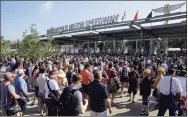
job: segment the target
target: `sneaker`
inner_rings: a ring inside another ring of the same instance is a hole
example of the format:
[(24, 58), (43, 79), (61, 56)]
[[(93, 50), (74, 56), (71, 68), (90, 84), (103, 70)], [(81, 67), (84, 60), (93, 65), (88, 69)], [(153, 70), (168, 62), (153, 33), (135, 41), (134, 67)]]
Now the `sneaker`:
[(131, 99), (130, 99), (126, 102), (131, 102)]
[(135, 101), (132, 101), (132, 103), (135, 103)]

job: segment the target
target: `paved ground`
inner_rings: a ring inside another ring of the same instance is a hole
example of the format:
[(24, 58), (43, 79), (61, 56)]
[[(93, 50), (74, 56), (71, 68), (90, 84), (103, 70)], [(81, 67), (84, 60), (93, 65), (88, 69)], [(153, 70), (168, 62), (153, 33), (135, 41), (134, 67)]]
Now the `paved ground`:
[[(116, 97), (114, 101), (115, 101), (115, 105), (112, 108), (113, 113), (108, 116), (138, 116), (140, 115), (140, 111), (142, 108), (142, 103), (141, 96), (140, 96), (137, 94), (135, 98), (136, 103), (132, 104), (132, 103), (126, 101), (130, 98), (126, 96), (128, 95), (126, 94), (125, 93), (123, 98), (120, 98), (120, 93), (118, 92)], [(28, 103), (28, 108), (26, 112), (26, 115), (24, 116), (34, 116), (39, 115), (39, 113), (37, 109), (36, 105), (32, 106), (31, 105), (30, 106), (31, 102)], [(153, 105), (154, 106), (153, 102), (154, 104), (154, 100), (151, 96), (150, 101), (152, 103), (150, 107), (151, 111), (150, 110), (149, 116), (156, 116), (158, 112), (158, 110), (152, 110)], [(90, 116), (90, 114), (89, 107), (86, 112), (82, 115), (85, 116)], [(168, 116), (168, 111), (167, 111), (165, 116)]]
[[(135, 98), (136, 103), (132, 104), (132, 103), (126, 101), (130, 98), (126, 96), (128, 95), (126, 94), (125, 93), (123, 98), (120, 98), (120, 92), (118, 92), (116, 97), (114, 101), (116, 105), (112, 106), (112, 114), (108, 115), (111, 116), (138, 116), (140, 115), (140, 111), (143, 107), (142, 106), (142, 100), (141, 96), (137, 94)], [(40, 115), (38, 109), (37, 110), (37, 105), (31, 106), (32, 101), (30, 101), (29, 103), (28, 101), (27, 108), (28, 108), (25, 114), (25, 116), (38, 116)], [(156, 116), (158, 112), (158, 110), (152, 110), (152, 108), (154, 104), (151, 104), (151, 112), (150, 110), (149, 116)], [(90, 116), (89, 106), (87, 110), (83, 115), (84, 116)], [(0, 72), (1, 76), (6, 70), (6, 67), (2, 67), (4, 68), (0, 68)], [(29, 93), (30, 96), (28, 97), (33, 97), (33, 93)], [(154, 98), (153, 100), (151, 97), (150, 102), (154, 102)], [(168, 116), (168, 111), (167, 111), (165, 116)]]

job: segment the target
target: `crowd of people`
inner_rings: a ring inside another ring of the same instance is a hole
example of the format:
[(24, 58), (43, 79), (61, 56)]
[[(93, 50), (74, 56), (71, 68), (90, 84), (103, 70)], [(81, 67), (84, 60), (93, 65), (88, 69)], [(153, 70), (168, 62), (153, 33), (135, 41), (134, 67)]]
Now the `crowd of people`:
[(38, 100), (38, 108), (41, 116), (47, 115), (48, 116), (79, 116), (86, 112), (87, 108), (89, 107), (91, 116), (106, 116), (113, 112), (112, 107), (115, 106), (115, 101), (118, 91), (122, 92), (119, 97), (123, 98), (125, 94), (128, 94), (129, 98), (128, 102), (135, 103), (135, 95), (141, 95), (142, 97), (143, 110), (142, 108), (140, 115), (149, 115), (149, 97), (151, 96), (155, 97), (157, 103), (156, 108), (158, 110), (158, 116), (163, 116), (168, 108), (169, 110), (169, 115), (173, 116), (177, 115), (181, 116), (186, 108), (186, 104), (187, 92), (186, 87), (187, 83), (186, 78), (187, 64), (187, 60), (186, 56), (152, 56), (148, 57), (140, 56), (120, 56), (100, 55), (96, 56), (74, 55), (62, 55), (58, 57), (48, 57), (42, 60), (33, 60), (19, 56), (15, 56), (4, 58), (4, 62), (7, 68), (10, 68), (4, 76), (4, 80), (1, 80), (0, 91), (1, 95), (0, 99), (2, 111), (5, 115), (10, 116), (16, 115), (19, 116), (23, 116), (27, 108), (27, 102), (31, 101), (28, 95), (28, 92), (35, 92), (34, 98), (32, 100), (32, 105), (36, 104), (36, 100)]

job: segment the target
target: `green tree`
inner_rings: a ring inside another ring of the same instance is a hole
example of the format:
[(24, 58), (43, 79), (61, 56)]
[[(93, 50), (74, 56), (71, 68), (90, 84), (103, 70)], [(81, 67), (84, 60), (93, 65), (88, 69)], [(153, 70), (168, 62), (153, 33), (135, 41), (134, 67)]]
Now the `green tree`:
[(2, 56), (7, 56), (11, 54), (12, 54), (11, 48), (12, 50), (11, 45), (11, 41), (9, 40), (5, 40), (3, 36), (1, 36), (0, 41), (1, 55)]
[(45, 41), (43, 42), (42, 43), (39, 39), (38, 33), (35, 27), (37, 25), (32, 24), (30, 28), (30, 32), (31, 33), (27, 34), (27, 30), (26, 29), (23, 33), (23, 39), (19, 45), (19, 55), (20, 55), (33, 59), (43, 59), (44, 57), (51, 56), (55, 56), (59, 54), (60, 50), (60, 46), (56, 45), (53, 44), (54, 39), (51, 37), (47, 37), (49, 38)]

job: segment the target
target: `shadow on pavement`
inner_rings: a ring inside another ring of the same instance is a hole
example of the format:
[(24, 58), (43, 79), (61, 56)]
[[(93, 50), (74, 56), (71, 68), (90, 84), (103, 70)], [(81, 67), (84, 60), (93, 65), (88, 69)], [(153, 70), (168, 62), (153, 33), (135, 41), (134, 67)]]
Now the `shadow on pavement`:
[[(35, 106), (32, 107), (31, 105), (29, 108), (28, 107), (25, 113), (27, 114), (25, 115), (34, 116), (40, 115), (38, 111), (35, 111), (39, 109)], [(29, 106), (29, 105), (28, 104), (28, 106)]]
[(142, 104), (140, 103), (135, 102), (135, 103), (122, 104), (121, 102), (121, 104), (117, 104), (116, 107), (118, 109), (123, 109), (124, 108), (128, 110), (127, 112), (121, 113), (114, 115), (115, 116), (139, 116), (140, 114), (140, 112), (142, 108)]

